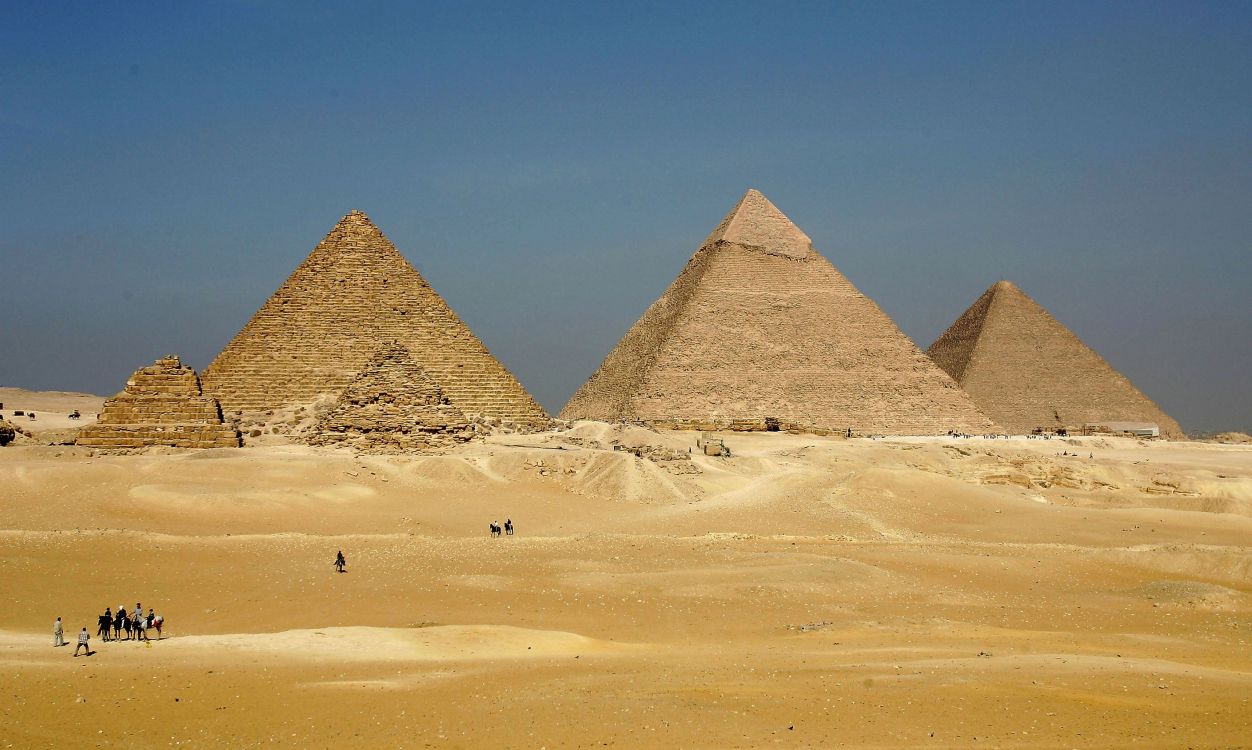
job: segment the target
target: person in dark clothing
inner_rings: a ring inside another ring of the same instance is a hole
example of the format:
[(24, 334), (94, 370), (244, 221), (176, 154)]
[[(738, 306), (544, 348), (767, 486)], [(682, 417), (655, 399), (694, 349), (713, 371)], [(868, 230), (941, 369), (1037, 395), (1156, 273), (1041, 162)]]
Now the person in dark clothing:
[(343, 573), (346, 566), (346, 560), (341, 550), (337, 552), (337, 555), (334, 564), (334, 566), (339, 573)]
[(97, 635), (103, 641), (108, 641), (110, 636), (112, 623), (112, 617), (111, 610), (106, 608), (106, 612), (98, 616), (97, 621), (98, 626)]
[(113, 640), (117, 641), (121, 640), (122, 626), (125, 617), (123, 611), (120, 609), (114, 616), (112, 625), (113, 627)]

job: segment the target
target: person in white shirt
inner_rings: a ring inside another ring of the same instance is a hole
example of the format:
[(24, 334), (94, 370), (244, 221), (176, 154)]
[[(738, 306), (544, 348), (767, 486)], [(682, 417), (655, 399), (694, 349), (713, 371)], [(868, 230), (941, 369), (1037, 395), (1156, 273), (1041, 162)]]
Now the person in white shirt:
[(64, 646), (67, 645), (63, 635), (63, 628), (62, 619), (59, 617), (55, 620), (53, 632), (54, 642), (54, 647)]

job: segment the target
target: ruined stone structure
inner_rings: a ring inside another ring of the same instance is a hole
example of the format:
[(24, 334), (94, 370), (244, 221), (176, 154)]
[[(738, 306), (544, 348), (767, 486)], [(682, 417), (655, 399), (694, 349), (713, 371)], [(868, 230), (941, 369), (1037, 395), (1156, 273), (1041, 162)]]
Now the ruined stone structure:
[(644, 422), (655, 426), (694, 429), (854, 430), (862, 434), (939, 434), (954, 430), (984, 433), (996, 428), (946, 374), (934, 365), (871, 300), (858, 291), (830, 262), (813, 250), (810, 239), (759, 192), (750, 189), (707, 239), (665, 293), (645, 312), (560, 413), (562, 418)]
[(364, 452), (382, 453), (421, 452), (442, 449), (470, 439), (474, 434), (465, 413), (449, 403), (439, 387), (428, 378), (407, 349), (397, 342), (388, 342), (379, 349), (342, 393), (332, 408), (320, 421), (308, 441), (315, 445), (347, 445)]
[(127, 382), (124, 390), (104, 403), (98, 423), (83, 428), (76, 440), (77, 445), (101, 448), (140, 448), (150, 446), (166, 446), (192, 448), (238, 447), (241, 438), (234, 428), (224, 423), (218, 401), (203, 394), (200, 379), (192, 368), (184, 367), (177, 356), (168, 355), (135, 372)]
[(218, 398), (227, 412), (260, 413), (289, 406), (309, 404), (322, 396), (340, 394), (384, 341), (396, 340), (408, 348), (421, 368), (453, 404), (465, 412), (531, 424), (545, 423), (549, 417), (524, 388), (495, 358), (364, 213), (353, 211), (343, 218), (279, 288), (204, 372), (204, 389)]
[(981, 410), (1012, 433), (1023, 434), (1038, 428), (1046, 430), (1121, 422), (1155, 422), (1162, 436), (1178, 438), (1184, 435), (1176, 422), (1057, 320), (1011, 282), (999, 281), (978, 298), (930, 347), (927, 354), (967, 391)]

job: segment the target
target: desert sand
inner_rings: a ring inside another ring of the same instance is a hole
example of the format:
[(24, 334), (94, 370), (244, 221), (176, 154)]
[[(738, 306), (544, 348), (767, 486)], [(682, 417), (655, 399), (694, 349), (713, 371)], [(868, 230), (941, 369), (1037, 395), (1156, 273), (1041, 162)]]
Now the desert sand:
[[(0, 747), (907, 747), (1248, 747), (1252, 731), (1252, 446), (1121, 439), (829, 438), (804, 435), (724, 433), (732, 457), (685, 456), (698, 434), (580, 422), (556, 433), (493, 436), (434, 457), (359, 457), (346, 450), (277, 445), (204, 451), (160, 449), (124, 456), (22, 441), (0, 450), (0, 555), (5, 603), (0, 619)], [(62, 615), (68, 640), (107, 606), (139, 602), (165, 616), (165, 639), (151, 644), (93, 642), (90, 658), (51, 646), (52, 621)], [(61, 410), (69, 396), (26, 393), (27, 408)], [(488, 538), (487, 524), (510, 516), (518, 528), (513, 537)], [(330, 565), (341, 548), (349, 561), (344, 575)]]

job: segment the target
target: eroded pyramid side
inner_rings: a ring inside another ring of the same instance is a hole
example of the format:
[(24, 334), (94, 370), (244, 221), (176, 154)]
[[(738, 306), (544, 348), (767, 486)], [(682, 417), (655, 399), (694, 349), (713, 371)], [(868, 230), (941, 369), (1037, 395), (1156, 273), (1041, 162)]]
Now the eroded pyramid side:
[(463, 412), (529, 424), (545, 423), (547, 414), (509, 371), (491, 355), (475, 335), (364, 213), (353, 211), (342, 219), (267, 301), (203, 373), (205, 389), (215, 395), (227, 411), (253, 416), (335, 395), (341, 392), (385, 341), (400, 341), (427, 375)]
[(1147, 422), (1157, 424), (1163, 437), (1184, 437), (1179, 424), (1046, 310), (1009, 281), (995, 283), (940, 336), (927, 353), (953, 377), (985, 413), (1013, 434), (1027, 433), (1036, 428), (1051, 429), (1123, 422)]

